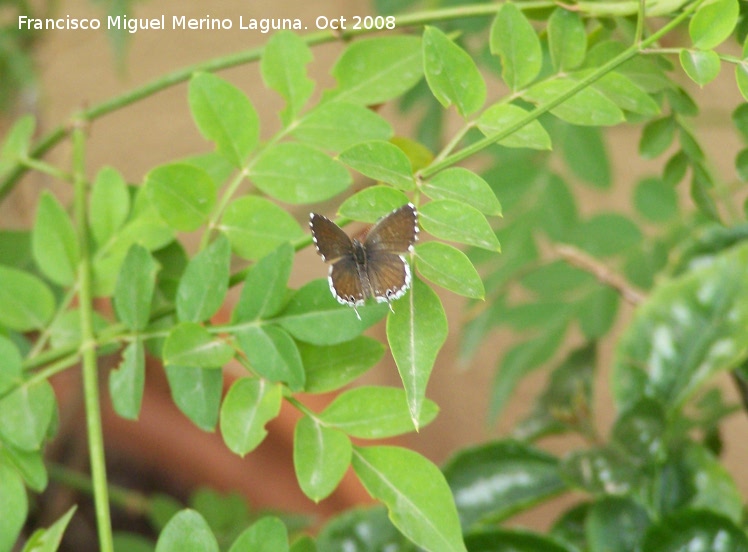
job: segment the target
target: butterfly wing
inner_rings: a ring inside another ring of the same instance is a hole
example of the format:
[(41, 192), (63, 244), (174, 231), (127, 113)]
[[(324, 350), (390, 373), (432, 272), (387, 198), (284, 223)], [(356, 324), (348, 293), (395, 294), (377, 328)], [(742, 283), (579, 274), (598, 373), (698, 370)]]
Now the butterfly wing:
[(364, 242), (365, 247), (369, 255), (376, 252), (384, 252), (401, 254), (412, 250), (413, 245), (417, 239), (418, 229), (417, 212), (413, 204), (408, 203), (380, 219), (369, 231)]
[(324, 216), (314, 213), (310, 213), (310, 226), (314, 243), (319, 254), (325, 262), (329, 262), (333, 263), (345, 256), (353, 256), (353, 245), (351, 240), (345, 232), (336, 224)]
[(366, 290), (363, 285), (355, 259), (351, 256), (345, 256), (336, 261), (330, 268), (328, 279), (329, 286), (333, 295), (339, 303), (353, 307), (358, 307), (364, 304), (366, 297)]
[(369, 253), (367, 267), (367, 272), (372, 292), (377, 302), (388, 302), (398, 299), (403, 296), (411, 284), (411, 274), (409, 265), (402, 255), (375, 250)]

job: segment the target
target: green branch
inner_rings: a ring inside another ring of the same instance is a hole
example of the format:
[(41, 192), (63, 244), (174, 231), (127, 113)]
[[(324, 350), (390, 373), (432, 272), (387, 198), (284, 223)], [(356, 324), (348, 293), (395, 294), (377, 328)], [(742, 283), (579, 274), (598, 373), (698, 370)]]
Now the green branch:
[(113, 544), (105, 462), (103, 435), (101, 417), (96, 346), (93, 319), (93, 288), (87, 217), (87, 192), (85, 162), (85, 140), (84, 121), (80, 121), (73, 130), (74, 210), (80, 254), (78, 274), (79, 290), (79, 306), (81, 330), (81, 344), (80, 351), (82, 359), (83, 380), (89, 451), (94, 492), (94, 498), (100, 550), (104, 552), (113, 552)]

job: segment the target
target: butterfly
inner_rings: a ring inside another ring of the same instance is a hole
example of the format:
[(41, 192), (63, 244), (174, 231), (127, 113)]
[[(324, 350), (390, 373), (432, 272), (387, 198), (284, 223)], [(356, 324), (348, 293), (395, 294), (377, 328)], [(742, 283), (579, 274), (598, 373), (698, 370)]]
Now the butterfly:
[(411, 284), (411, 270), (403, 254), (412, 251), (419, 231), (417, 212), (413, 204), (408, 203), (379, 219), (374, 226), (362, 235), (352, 239), (336, 224), (324, 216), (314, 213), (310, 213), (310, 226), (317, 251), (324, 261), (331, 263), (328, 279), (330, 290), (339, 303), (353, 307), (359, 320), (358, 307), (363, 306), (367, 298), (374, 297), (377, 302), (391, 302), (403, 296)]

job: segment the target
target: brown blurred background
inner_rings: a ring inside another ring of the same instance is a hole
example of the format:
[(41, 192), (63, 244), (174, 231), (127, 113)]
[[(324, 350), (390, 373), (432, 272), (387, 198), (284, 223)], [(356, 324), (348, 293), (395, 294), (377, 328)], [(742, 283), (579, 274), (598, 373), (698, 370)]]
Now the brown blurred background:
[[(118, 71), (104, 31), (45, 31), (37, 51), (40, 97), (27, 97), (23, 104), (37, 114), (42, 133), (67, 120), (79, 108), (96, 104), (183, 66), (263, 44), (270, 35), (236, 29), (238, 17), (299, 18), (312, 30), (316, 16), (334, 17), (372, 14), (368, 0), (331, 0), (304, 3), (285, 0), (247, 2), (231, 0), (218, 3), (151, 0), (136, 4), (136, 17), (183, 14), (189, 17), (229, 17), (235, 21), (234, 29), (215, 31), (140, 31), (130, 37), (124, 73)], [(367, 498), (350, 477), (342, 492), (316, 506), (302, 496), (294, 479), (291, 452), (294, 414), (288, 411), (270, 426), (269, 441), (242, 460), (226, 450), (218, 434), (207, 434), (194, 427), (172, 404), (159, 369), (152, 367), (140, 422), (127, 422), (107, 413), (105, 435), (110, 463), (142, 479), (167, 481), (169, 490), (185, 491), (196, 485), (207, 484), (222, 490), (241, 489), (254, 505), (325, 515)], [(397, 442), (416, 449), (440, 464), (459, 448), (507, 434), (517, 419), (527, 412), (543, 382), (543, 372), (538, 372), (521, 385), (508, 410), (494, 427), (487, 424), (488, 393), (498, 361), (513, 338), (509, 332), (499, 333), (483, 344), (471, 366), (461, 367), (455, 359), (464, 301), (441, 292), (449, 318), (450, 336), (433, 372), (427, 395), (442, 408), (435, 423)], [(115, 167), (131, 182), (141, 182), (145, 173), (158, 164), (211, 149), (194, 126), (188, 109), (186, 84), (178, 85), (92, 123), (88, 145), (88, 166), (90, 176), (107, 164)], [(731, 68), (724, 68), (720, 78), (703, 90), (687, 86), (702, 108), (697, 129), (715, 166), (725, 179), (735, 179), (732, 162), (739, 145), (729, 125), (729, 114), (740, 101)], [(636, 153), (640, 128), (634, 125), (617, 127), (610, 134), (609, 150), (615, 175), (613, 192), (585, 191), (583, 211), (630, 204), (631, 188), (640, 176), (660, 172), (662, 161), (643, 162)], [(257, 63), (219, 73), (246, 92), (260, 114), (264, 139), (280, 128), (276, 113), (284, 104), (276, 94), (263, 88)], [(67, 194), (66, 186), (39, 175), (28, 176), (0, 208), (0, 225), (5, 228), (28, 227), (33, 217), (36, 193), (48, 185), (61, 195)], [(748, 495), (748, 424), (744, 415), (735, 415), (726, 424), (724, 460), (744, 494)], [(85, 447), (78, 376), (72, 371), (56, 381), (63, 411), (63, 428), (78, 435)], [(314, 60), (308, 69), (318, 85), (313, 102), (322, 90), (335, 84), (328, 71), (343, 47), (337, 42), (313, 48)], [(326, 274), (326, 269), (309, 248), (297, 256), (291, 284), (295, 286)], [(599, 430), (606, 434), (613, 417), (604, 367), (596, 391)], [(79, 17), (106, 17), (94, 2), (83, 0), (62, 0), (58, 13)], [(364, 378), (364, 382), (401, 385), (396, 369), (389, 355)], [(556, 513), (553, 505), (516, 518), (519, 524), (544, 529)], [(382, 112), (399, 134), (410, 135), (413, 120), (396, 113), (392, 106), (385, 106)], [(615, 338), (632, 312), (623, 308), (615, 331), (603, 344), (600, 367), (607, 365)], [(65, 168), (69, 162), (69, 147), (62, 143), (47, 158)], [(543, 442), (548, 449), (560, 454), (581, 443), (557, 439)], [(489, 100), (503, 95), (495, 81), (489, 88)], [(292, 208), (300, 221), (306, 220), (307, 208)], [(505, 212), (501, 225), (512, 223), (512, 212)], [(384, 327), (377, 327), (373, 335), (384, 338)], [(734, 396), (726, 377), (724, 387)], [(333, 211), (340, 198), (328, 204)]]

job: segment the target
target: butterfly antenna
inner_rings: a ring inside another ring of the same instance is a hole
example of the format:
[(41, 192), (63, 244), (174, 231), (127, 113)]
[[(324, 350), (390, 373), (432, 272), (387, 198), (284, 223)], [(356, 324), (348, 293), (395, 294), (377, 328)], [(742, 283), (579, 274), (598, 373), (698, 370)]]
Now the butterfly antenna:
[(361, 317), (355, 305), (352, 305), (354, 311), (359, 321), (361, 321)]
[(392, 306), (392, 304), (389, 300), (387, 303), (388, 303), (389, 310), (394, 314), (394, 310)]

